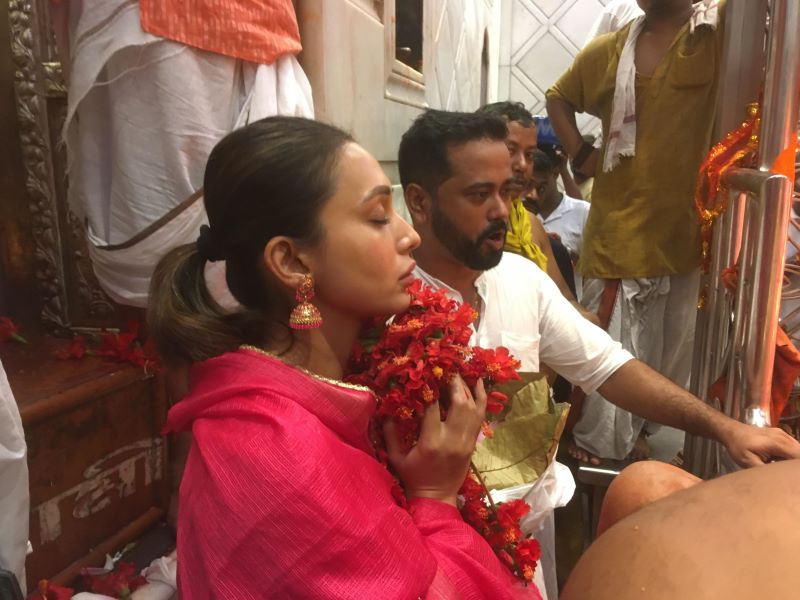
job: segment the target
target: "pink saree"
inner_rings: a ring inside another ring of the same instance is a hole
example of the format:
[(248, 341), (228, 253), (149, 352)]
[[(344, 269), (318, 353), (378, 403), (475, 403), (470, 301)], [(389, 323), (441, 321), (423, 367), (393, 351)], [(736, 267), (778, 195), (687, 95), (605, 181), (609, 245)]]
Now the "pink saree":
[(193, 431), (193, 442), (181, 485), (178, 533), (178, 584), (183, 599), (210, 598), (409, 598), (474, 599), (541, 598), (533, 585), (524, 589), (501, 564), (485, 541), (463, 521), (456, 508), (435, 500), (412, 500), (410, 512), (398, 507), (391, 495), (391, 477), (373, 457), (366, 430), (376, 404), (371, 392), (315, 378), (272, 358), (247, 349), (210, 359), (192, 368), (192, 392), (169, 411), (168, 428), (173, 431)]

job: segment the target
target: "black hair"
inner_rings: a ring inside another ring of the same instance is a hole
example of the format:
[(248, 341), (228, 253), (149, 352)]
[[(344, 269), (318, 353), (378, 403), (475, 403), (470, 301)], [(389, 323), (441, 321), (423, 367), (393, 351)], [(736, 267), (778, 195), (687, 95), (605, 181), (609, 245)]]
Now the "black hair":
[[(271, 325), (285, 320), (292, 301), (271, 284), (263, 269), (263, 248), (272, 237), (285, 235), (307, 244), (317, 243), (323, 235), (318, 218), (323, 205), (335, 190), (335, 169), (342, 147), (353, 140), (348, 134), (330, 125), (298, 117), (269, 117), (229, 133), (212, 150), (205, 169), (203, 195), (210, 226), (202, 235), (204, 253), (199, 253), (195, 243), (175, 248), (161, 260), (152, 277), (147, 320), (160, 355), (166, 362), (202, 360), (234, 349), (243, 343), (263, 344)], [(205, 285), (204, 268), (207, 259), (224, 259), (226, 263), (226, 280), (231, 293), (245, 309), (233, 313), (225, 311), (215, 303)], [(213, 255), (208, 255), (207, 248), (213, 248)]]
[(485, 105), (478, 109), (477, 113), (484, 114), (488, 114), (504, 118), (509, 122), (517, 122), (521, 124), (525, 127), (535, 127), (536, 124), (532, 114), (521, 102), (506, 101), (502, 101)]
[(402, 136), (398, 157), (398, 167), (401, 183), (404, 189), (411, 183), (415, 183), (423, 187), (429, 193), (434, 194), (439, 185), (450, 177), (452, 173), (447, 151), (452, 146), (483, 139), (498, 141), (505, 141), (507, 130), (505, 121), (499, 117), (488, 114), (443, 111), (430, 109), (417, 117), (411, 126)]
[(558, 159), (554, 152), (551, 154), (540, 148), (538, 148), (533, 151), (533, 165), (534, 173), (543, 172), (550, 172), (557, 168), (560, 164)]

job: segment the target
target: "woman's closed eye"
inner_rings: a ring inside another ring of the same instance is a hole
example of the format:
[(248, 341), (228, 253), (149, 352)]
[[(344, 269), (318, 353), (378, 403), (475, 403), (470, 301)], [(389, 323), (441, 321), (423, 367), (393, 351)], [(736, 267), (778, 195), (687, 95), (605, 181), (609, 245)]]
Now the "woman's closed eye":
[(369, 222), (379, 226), (388, 225), (391, 221), (391, 211), (384, 206), (380, 205), (370, 212), (368, 218)]

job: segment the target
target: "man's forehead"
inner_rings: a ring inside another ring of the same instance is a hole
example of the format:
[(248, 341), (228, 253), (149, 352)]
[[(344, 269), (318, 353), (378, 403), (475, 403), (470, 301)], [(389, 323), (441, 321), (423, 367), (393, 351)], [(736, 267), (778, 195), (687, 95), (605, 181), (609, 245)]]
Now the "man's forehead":
[(448, 148), (448, 160), (451, 174), (451, 178), (461, 178), (474, 176), (478, 171), (495, 171), (511, 173), (511, 160), (503, 141), (485, 138), (458, 144), (451, 144)]
[(509, 121), (507, 127), (508, 132), (507, 139), (508, 140), (527, 147), (536, 147), (537, 143), (537, 132), (536, 125), (534, 124), (527, 126), (518, 121)]

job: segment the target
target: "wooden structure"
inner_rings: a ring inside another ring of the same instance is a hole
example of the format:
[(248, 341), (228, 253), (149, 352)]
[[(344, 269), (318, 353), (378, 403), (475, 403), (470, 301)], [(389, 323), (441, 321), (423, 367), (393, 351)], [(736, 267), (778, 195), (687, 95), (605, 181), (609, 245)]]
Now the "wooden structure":
[(0, 149), (0, 314), (15, 319), (31, 344), (0, 344), (0, 356), (20, 408), (28, 446), (31, 502), (30, 538), (33, 549), (27, 560), (29, 590), (43, 577), (64, 583), (72, 579), (82, 565), (103, 563), (104, 556), (131, 541), (163, 517), (169, 500), (166, 439), (159, 435), (167, 412), (162, 380), (136, 367), (97, 358), (63, 361), (53, 358), (53, 351), (75, 332), (120, 327), (132, 314), (106, 298), (93, 276), (86, 251), (84, 226), (66, 206), (66, 158), (59, 139), (66, 111), (66, 91), (49, 23), (46, 0), (11, 0), (0, 4), (0, 79), (9, 93), (0, 96), (0, 133), (4, 142)]

